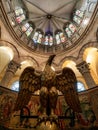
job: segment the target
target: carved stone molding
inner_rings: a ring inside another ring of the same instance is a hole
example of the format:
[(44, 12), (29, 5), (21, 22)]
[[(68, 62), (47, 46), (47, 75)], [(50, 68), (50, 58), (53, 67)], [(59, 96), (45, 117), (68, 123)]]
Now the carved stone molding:
[(5, 75), (4, 75), (2, 80), (1, 81), (0, 85), (5, 87), (9, 87), (8, 86), (10, 82), (17, 70), (20, 66), (21, 65), (15, 62), (16, 61), (11, 61), (9, 64), (7, 69), (6, 70)]

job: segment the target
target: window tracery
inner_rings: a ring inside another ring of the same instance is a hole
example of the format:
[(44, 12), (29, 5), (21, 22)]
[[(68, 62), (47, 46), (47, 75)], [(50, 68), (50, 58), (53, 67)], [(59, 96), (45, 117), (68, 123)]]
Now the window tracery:
[(45, 39), (44, 43), (45, 45), (49, 45), (52, 46), (53, 44), (53, 36), (51, 34), (47, 34), (45, 35)]
[(65, 30), (66, 35), (67, 33), (68, 38), (69, 38), (76, 32), (76, 28), (74, 24), (73, 26), (73, 23), (71, 23), (67, 25), (64, 30)]
[[(8, 15), (8, 17), (13, 28), (16, 32), (20, 39), (20, 40), (24, 41), (25, 38), (25, 41), (26, 45), (30, 47), (35, 51), (35, 49), (38, 51), (50, 52), (54, 51), (57, 52), (60, 50), (62, 51), (67, 49), (68, 47), (72, 45), (73, 47), (73, 43), (77, 41), (80, 35), (85, 29), (92, 15), (94, 10), (97, 3), (97, 0), (90, 0), (82, 1), (75, 3), (70, 3), (75, 10), (73, 13), (73, 17), (70, 16), (72, 16), (72, 12), (69, 12), (68, 17), (66, 13), (67, 13), (65, 9), (63, 9), (62, 8), (61, 13), (55, 11), (54, 13), (50, 13), (45, 10), (47, 9), (43, 7), (42, 11), (39, 7), (37, 7), (36, 8), (36, 4), (33, 0), (33, 2), (27, 1), (22, 1), (20, 2), (19, 0), (15, 1), (11, 1), (7, 0), (6, 5), (6, 11)], [(52, 32), (52, 35), (46, 35), (46, 30)], [(29, 22), (25, 23), (26, 21), (30, 21), (34, 23), (34, 28)], [(36, 12), (37, 8), (38, 8), (39, 15), (36, 14)], [(58, 33), (54, 33), (58, 31), (58, 30), (62, 30), (63, 28), (63, 31), (59, 31)], [(42, 44), (39, 46), (37, 46), (38, 45), (37, 43)], [(21, 34), (24, 34), (28, 37), (26, 37)], [(61, 44), (64, 43), (63, 46), (58, 44)], [(38, 30), (41, 30), (41, 32), (38, 32)], [(34, 43), (35, 45), (36, 43), (36, 49), (34, 45)], [(44, 45), (47, 45), (47, 47), (44, 47)], [(64, 27), (65, 23), (67, 25)], [(52, 45), (57, 45), (52, 47)], [(66, 2), (66, 0), (65, 0), (65, 4)], [(76, 35), (79, 34), (78, 36)], [(49, 47), (50, 45), (50, 49)]]
[(80, 10), (76, 10), (73, 16), (73, 21), (79, 25), (82, 21), (84, 14), (84, 12)]
[(24, 10), (20, 7), (16, 7), (15, 10), (16, 21), (17, 23), (21, 23), (22, 21), (26, 19), (26, 17), (24, 13)]
[(66, 39), (63, 32), (59, 31), (58, 31), (55, 36), (56, 40), (57, 45), (58, 44), (63, 43), (67, 40)]
[(29, 23), (25, 23), (22, 27), (22, 32), (26, 32), (24, 33), (28, 36), (30, 36), (31, 32), (32, 34), (33, 28), (32, 24), (31, 24), (28, 22)]
[(42, 43), (43, 35), (41, 31), (39, 30), (35, 31), (35, 32), (32, 39), (34, 42), (35, 43), (40, 43), (41, 44)]

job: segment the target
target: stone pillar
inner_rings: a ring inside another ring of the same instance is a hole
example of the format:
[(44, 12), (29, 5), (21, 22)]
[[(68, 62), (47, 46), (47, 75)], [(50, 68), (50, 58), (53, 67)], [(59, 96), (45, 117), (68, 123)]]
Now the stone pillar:
[(81, 63), (77, 65), (77, 68), (83, 76), (85, 80), (88, 87), (91, 88), (95, 86), (96, 86), (96, 85), (91, 75), (90, 71), (89, 64), (84, 61), (82, 62)]
[(3, 78), (0, 83), (1, 86), (7, 87), (9, 83), (13, 77), (17, 70), (20, 66), (21, 65), (12, 60), (10, 63), (9, 63), (4, 76), (3, 77)]

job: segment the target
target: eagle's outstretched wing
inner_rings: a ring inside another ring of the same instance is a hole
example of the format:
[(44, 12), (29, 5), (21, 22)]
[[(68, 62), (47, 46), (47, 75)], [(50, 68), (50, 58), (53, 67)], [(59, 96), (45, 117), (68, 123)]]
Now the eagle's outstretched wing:
[(20, 110), (25, 106), (27, 105), (31, 97), (33, 92), (41, 88), (40, 84), (41, 86), (41, 76), (36, 74), (35, 75), (34, 68), (32, 67), (28, 67), (25, 69), (24, 70), (21, 75), (19, 81), (19, 91), (15, 106), (14, 110), (18, 111), (19, 110)]
[(81, 112), (80, 104), (78, 95), (77, 90), (77, 83), (76, 85), (77, 82), (76, 77), (73, 71), (69, 68), (65, 68), (62, 70), (62, 74), (56, 76), (55, 84), (56, 88), (62, 92), (64, 96), (67, 103), (70, 107), (71, 108), (76, 112)]

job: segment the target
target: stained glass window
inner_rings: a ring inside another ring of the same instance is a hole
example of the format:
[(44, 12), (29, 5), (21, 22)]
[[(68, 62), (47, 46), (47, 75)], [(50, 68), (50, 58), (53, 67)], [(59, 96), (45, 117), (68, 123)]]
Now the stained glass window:
[(69, 24), (69, 29), (70, 29), (73, 34), (76, 30), (75, 26), (73, 24)]
[(15, 91), (19, 91), (19, 81), (16, 81), (12, 84), (11, 89)]
[(45, 38), (44, 44), (47, 45), (51, 45), (49, 46), (53, 45), (53, 36), (49, 34), (48, 33), (45, 37)]
[(60, 34), (56, 34), (55, 39), (56, 37), (56, 43), (58, 44), (62, 43), (61, 42), (59, 35)]
[(48, 40), (49, 40), (47, 35), (45, 36), (45, 40), (44, 44), (47, 45), (48, 45)]
[(17, 23), (21, 23), (22, 21), (26, 19), (23, 9), (20, 7), (16, 7), (15, 9), (16, 21)]
[(43, 36), (41, 32), (42, 31), (36, 31), (34, 34), (33, 38), (32, 38), (35, 44), (36, 43), (42, 43), (42, 40)]
[(71, 22), (69, 25), (68, 24), (64, 30), (65, 30), (65, 32), (69, 38), (76, 32), (76, 28)]
[(29, 36), (33, 30), (33, 28), (31, 24), (27, 23), (26, 24), (22, 26), (22, 31), (26, 33), (27, 36)]
[(65, 37), (63, 33), (61, 32), (60, 31), (59, 35), (62, 43), (65, 42)]
[(82, 18), (84, 14), (84, 12), (79, 10), (76, 10), (75, 15), (76, 15)]
[(71, 38), (72, 34), (71, 30), (67, 27), (65, 30), (66, 33), (69, 38), (70, 36)]
[(50, 46), (53, 45), (53, 38), (50, 34), (49, 40), (49, 44)]
[(64, 32), (60, 32), (58, 31), (55, 36), (56, 40), (56, 43), (59, 44), (65, 42), (66, 39), (63, 33)]
[(80, 92), (85, 90), (84, 84), (82, 82), (78, 81), (77, 84), (77, 91)]
[(74, 21), (78, 24), (80, 24), (82, 20), (80, 20), (82, 19), (77, 16), (74, 16), (73, 18), (73, 22)]
[(83, 18), (84, 12), (79, 10), (76, 10), (73, 17), (73, 21), (77, 23), (78, 24), (80, 24)]

